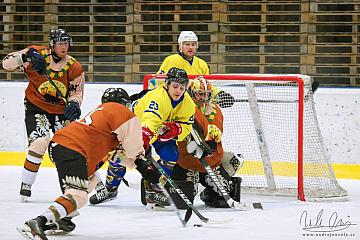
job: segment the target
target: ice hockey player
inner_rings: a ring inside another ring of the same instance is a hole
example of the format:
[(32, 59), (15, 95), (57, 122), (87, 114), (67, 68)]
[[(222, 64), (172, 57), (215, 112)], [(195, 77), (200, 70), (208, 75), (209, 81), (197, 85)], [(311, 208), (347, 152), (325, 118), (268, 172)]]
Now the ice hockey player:
[[(135, 115), (139, 117), (141, 121), (144, 145), (146, 150), (151, 144), (160, 158), (159, 163), (170, 176), (172, 172), (172, 169), (178, 158), (178, 152), (177, 141), (183, 141), (190, 132), (192, 127), (195, 110), (195, 105), (190, 96), (186, 91), (189, 80), (185, 71), (174, 67), (170, 69), (165, 80), (165, 85), (162, 85), (155, 89), (148, 92), (142, 97), (137, 102), (133, 107)], [(126, 169), (121, 164), (122, 159), (117, 158), (115, 164), (110, 163), (106, 180), (106, 188), (100, 183), (97, 188), (97, 193), (90, 198), (90, 203), (97, 204), (115, 198), (117, 194), (117, 189), (125, 173)], [(161, 205), (167, 205), (168, 203), (166, 199), (158, 187), (143, 180), (145, 187), (142, 198), (144, 204), (148, 204), (152, 206), (156, 204)]]
[[(212, 154), (205, 158), (219, 179), (223, 184), (231, 197), (240, 200), (240, 185), (241, 179), (237, 177), (232, 177), (241, 165), (243, 161), (232, 153), (228, 152), (224, 152), (222, 144), (223, 120), (223, 116), (220, 108), (216, 103), (215, 99), (211, 98), (213, 86), (204, 78), (200, 76), (192, 81), (190, 83), (188, 91), (196, 104), (195, 121), (194, 127), (203, 137), (212, 150)], [(227, 203), (220, 194), (198, 159), (205, 153), (189, 135), (185, 141), (179, 142), (179, 158), (173, 170), (172, 178), (192, 202), (197, 192), (197, 186), (199, 181), (205, 188), (200, 195), (201, 200), (207, 205), (211, 207), (224, 208), (228, 207)], [(178, 208), (186, 209), (187, 207), (181, 199), (175, 194), (170, 194)], [(170, 190), (170, 193), (175, 192)]]
[(49, 47), (32, 45), (20, 51), (8, 54), (3, 60), (3, 68), (12, 71), (18, 70), (24, 72), (29, 83), (25, 91), (24, 108), (25, 106), (25, 122), (27, 134), (28, 148), (21, 179), (22, 179), (20, 193), (23, 202), (31, 195), (31, 186), (33, 185), (44, 155), (50, 141), (50, 131), (54, 132), (66, 125), (71, 121), (79, 118), (81, 113), (80, 108), (83, 97), (84, 83), (85, 79), (83, 67), (79, 62), (68, 54), (69, 47), (72, 46), (72, 39), (68, 33), (63, 29), (52, 29), (49, 35)]
[[(178, 39), (179, 48), (177, 53), (167, 56), (162, 63), (157, 73), (160, 74), (166, 74), (170, 68), (174, 67), (185, 70), (188, 75), (209, 75), (209, 68), (207, 63), (202, 59), (196, 56), (197, 50), (199, 46), (198, 39), (197, 35), (192, 31), (182, 31), (179, 36)], [(149, 80), (149, 89), (154, 89), (159, 85), (163, 84), (163, 80), (155, 79)]]
[(62, 129), (57, 131), (51, 141), (49, 147), (49, 153), (50, 157), (55, 164), (58, 172), (60, 185), (64, 195), (59, 197), (39, 216), (26, 222), (23, 226), (17, 228), (22, 235), (31, 239), (47, 239), (44, 230), (48, 229), (47, 225), (55, 223), (67, 225), (67, 229), (74, 229), (75, 225), (71, 220), (63, 221), (65, 217), (69, 218), (87, 202), (88, 192), (92, 191), (98, 182), (95, 172), (102, 163), (102, 159), (107, 153), (119, 148), (123, 149), (122, 164), (129, 167), (135, 167), (142, 174), (143, 178), (154, 184), (159, 182), (160, 173), (151, 165), (151, 162), (145, 160), (140, 121), (127, 107), (130, 99), (126, 91), (120, 88), (110, 88), (105, 91), (102, 97), (102, 104), (89, 113), (83, 118), (70, 124)]

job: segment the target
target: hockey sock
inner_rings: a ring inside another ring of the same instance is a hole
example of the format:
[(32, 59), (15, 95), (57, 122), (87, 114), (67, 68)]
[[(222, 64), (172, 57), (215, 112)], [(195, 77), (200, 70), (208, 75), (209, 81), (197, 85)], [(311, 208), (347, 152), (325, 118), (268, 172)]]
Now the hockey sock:
[(106, 177), (106, 188), (110, 191), (116, 190), (119, 186), (126, 173), (126, 167), (123, 166), (116, 162), (109, 161), (109, 164)]

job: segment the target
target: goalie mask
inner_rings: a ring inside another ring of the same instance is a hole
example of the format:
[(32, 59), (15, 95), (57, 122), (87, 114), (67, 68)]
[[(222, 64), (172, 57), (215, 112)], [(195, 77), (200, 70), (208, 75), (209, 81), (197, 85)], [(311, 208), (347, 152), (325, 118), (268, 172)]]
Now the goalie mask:
[(101, 101), (102, 103), (111, 102), (116, 102), (121, 104), (127, 107), (130, 107), (131, 105), (131, 100), (128, 94), (124, 89), (120, 88), (109, 88), (107, 89), (106, 89), (102, 96)]
[(168, 85), (172, 82), (175, 82), (180, 84), (187, 85), (189, 82), (188, 76), (185, 70), (174, 67), (169, 70), (165, 79), (167, 85)]
[(209, 102), (211, 98), (212, 91), (212, 87), (209, 81), (208, 81), (202, 76), (198, 76), (200, 77), (195, 78), (190, 82), (188, 90), (189, 93), (192, 98), (197, 105), (201, 105)]
[(49, 44), (52, 48), (57, 42), (68, 42), (69, 44), (69, 46), (73, 46), (72, 38), (70, 36), (64, 29), (52, 29), (50, 32), (48, 39), (49, 40)]

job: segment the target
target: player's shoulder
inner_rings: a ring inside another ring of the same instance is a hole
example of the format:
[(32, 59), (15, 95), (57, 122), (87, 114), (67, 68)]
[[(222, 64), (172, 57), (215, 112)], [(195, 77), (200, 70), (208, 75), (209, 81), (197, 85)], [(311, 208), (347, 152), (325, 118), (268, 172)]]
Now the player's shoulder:
[(194, 56), (194, 59), (196, 59), (196, 61), (200, 62), (202, 64), (207, 64), (206, 61), (201, 58), (197, 56)]
[(176, 59), (183, 58), (177, 53), (173, 54), (172, 54), (168, 56), (164, 59), (164, 61), (168, 61)]
[(127, 107), (122, 104), (115, 102), (105, 102), (107, 103), (103, 103), (98, 107), (101, 108), (108, 110), (106, 111), (117, 110), (130, 111)]

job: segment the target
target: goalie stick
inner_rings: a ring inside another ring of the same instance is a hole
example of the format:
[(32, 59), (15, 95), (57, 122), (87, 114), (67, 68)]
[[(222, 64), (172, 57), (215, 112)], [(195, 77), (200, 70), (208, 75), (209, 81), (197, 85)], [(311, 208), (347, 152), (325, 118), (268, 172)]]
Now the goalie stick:
[[(199, 160), (205, 169), (211, 179), (219, 191), (221, 196), (224, 198), (227, 203), (229, 207), (238, 210), (242, 210), (242, 211), (246, 210), (255, 209), (263, 209), (261, 203), (250, 203), (252, 204), (238, 202), (231, 198), (224, 186), (219, 180), (218, 178), (205, 159), (204, 154), (203, 155)], [(199, 127), (198, 123), (195, 120), (194, 126), (191, 131), (191, 134), (195, 141), (204, 151), (204, 153), (211, 153), (211, 149), (210, 148), (201, 137), (197, 131), (196, 132), (195, 127)]]

